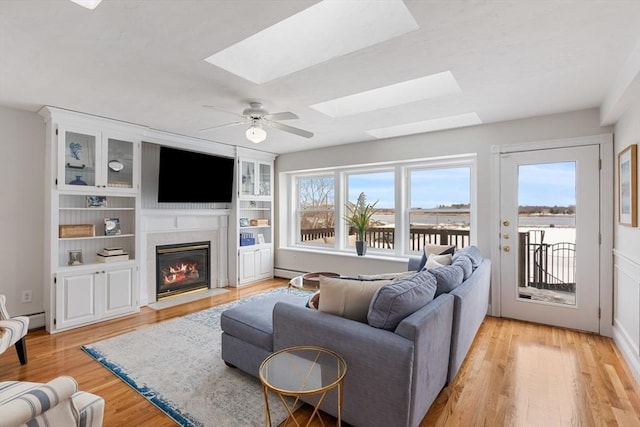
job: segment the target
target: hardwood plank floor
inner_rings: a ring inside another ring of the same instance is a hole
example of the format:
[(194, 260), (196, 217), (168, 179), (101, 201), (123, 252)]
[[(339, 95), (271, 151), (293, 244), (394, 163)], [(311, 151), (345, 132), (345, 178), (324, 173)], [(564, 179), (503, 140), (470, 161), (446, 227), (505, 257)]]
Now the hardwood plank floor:
[[(488, 316), (480, 329), (472, 348), (456, 379), (441, 392), (422, 422), (422, 426), (640, 426), (640, 388), (633, 378), (611, 339), (581, 332)], [(105, 426), (174, 426), (173, 421), (82, 351), (80, 346), (147, 326), (151, 324), (228, 302), (287, 284), (285, 279), (276, 279), (240, 289), (230, 288), (228, 293), (157, 311), (144, 307), (139, 314), (52, 335), (43, 330), (31, 331), (27, 338), (28, 362), (26, 366), (20, 366), (14, 348), (0, 355), (0, 380), (18, 380), (45, 382), (60, 375), (72, 375), (83, 389), (106, 398)], [(311, 413), (306, 406), (296, 412), (297, 420), (305, 422)], [(335, 420), (325, 414), (325, 426), (335, 426)], [(317, 420), (312, 423), (314, 427), (322, 425)]]

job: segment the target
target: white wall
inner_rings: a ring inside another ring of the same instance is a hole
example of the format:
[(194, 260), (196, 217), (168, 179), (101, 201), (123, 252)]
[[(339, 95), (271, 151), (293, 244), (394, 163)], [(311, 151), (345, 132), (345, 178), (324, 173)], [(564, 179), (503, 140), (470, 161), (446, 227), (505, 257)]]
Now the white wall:
[[(8, 309), (11, 315), (33, 314), (43, 312), (44, 210), (44, 161), (45, 127), (43, 119), (38, 114), (4, 107), (0, 107), (0, 157), (2, 164), (0, 168), (0, 253), (0, 294), (6, 294)], [(21, 295), (23, 290), (32, 290), (32, 303), (21, 303)]]
[[(285, 193), (287, 188), (279, 179), (279, 174), (288, 171), (398, 160), (403, 160), (471, 153), (477, 153), (478, 218), (477, 225), (477, 244), (485, 256), (489, 256), (492, 239), (490, 226), (491, 178), (491, 146), (505, 144), (596, 135), (614, 131), (609, 127), (601, 127), (598, 109), (580, 111), (484, 125), (446, 131), (381, 140), (377, 140), (316, 150), (280, 155), (276, 160), (276, 222), (280, 231), (282, 224), (281, 213), (287, 210)], [(404, 270), (406, 266), (405, 261), (393, 261), (377, 259), (373, 256), (324, 255), (280, 248), (279, 230), (276, 237), (275, 269), (298, 271), (335, 271), (345, 274), (353, 274), (361, 272), (376, 273)]]
[[(640, 228), (634, 228), (618, 225), (616, 216), (616, 222), (614, 226), (614, 338), (619, 348), (632, 369), (637, 381), (640, 383)], [(640, 144), (640, 99), (637, 99), (618, 121), (615, 126), (615, 139), (614, 146), (616, 155), (631, 144)], [(616, 190), (615, 205), (619, 204)], [(619, 179), (616, 166), (616, 185)], [(640, 201), (640, 188), (638, 188), (638, 198)], [(640, 184), (640, 176), (637, 180)]]

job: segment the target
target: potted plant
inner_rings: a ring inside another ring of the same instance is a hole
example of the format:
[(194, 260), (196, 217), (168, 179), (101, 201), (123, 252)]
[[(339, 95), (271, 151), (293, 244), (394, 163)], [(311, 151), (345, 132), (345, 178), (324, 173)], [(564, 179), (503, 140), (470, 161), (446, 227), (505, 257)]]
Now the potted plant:
[(356, 250), (358, 255), (361, 256), (366, 253), (366, 230), (371, 225), (375, 207), (378, 201), (371, 204), (367, 203), (365, 192), (362, 192), (355, 203), (348, 201), (346, 205), (347, 213), (345, 219), (350, 227), (354, 227), (356, 231)]

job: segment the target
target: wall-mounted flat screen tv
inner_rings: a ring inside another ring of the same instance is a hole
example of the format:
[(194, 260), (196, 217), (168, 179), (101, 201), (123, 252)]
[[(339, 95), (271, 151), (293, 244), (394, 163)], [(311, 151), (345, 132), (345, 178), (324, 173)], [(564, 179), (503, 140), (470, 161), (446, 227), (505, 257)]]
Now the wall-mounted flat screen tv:
[(235, 159), (231, 158), (161, 146), (160, 151), (158, 189), (158, 203), (230, 203), (232, 199), (234, 168)]

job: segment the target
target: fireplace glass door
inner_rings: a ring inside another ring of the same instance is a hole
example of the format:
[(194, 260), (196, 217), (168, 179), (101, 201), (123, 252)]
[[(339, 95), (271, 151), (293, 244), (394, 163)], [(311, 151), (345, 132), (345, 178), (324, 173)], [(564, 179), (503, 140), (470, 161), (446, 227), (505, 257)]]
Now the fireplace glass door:
[(199, 242), (176, 245), (156, 246), (156, 262), (157, 272), (156, 277), (157, 299), (179, 293), (210, 287), (210, 273), (209, 258), (210, 242)]

